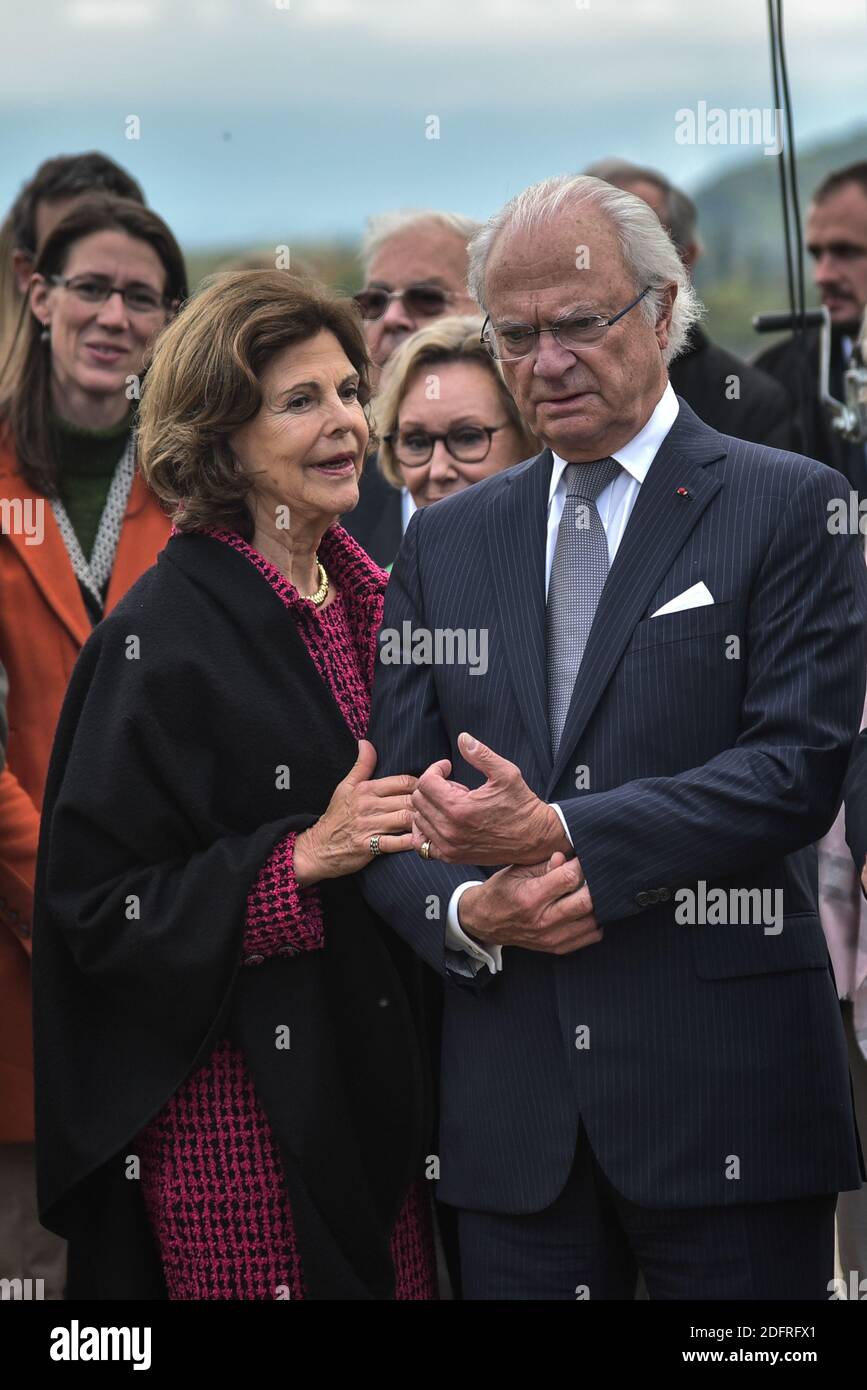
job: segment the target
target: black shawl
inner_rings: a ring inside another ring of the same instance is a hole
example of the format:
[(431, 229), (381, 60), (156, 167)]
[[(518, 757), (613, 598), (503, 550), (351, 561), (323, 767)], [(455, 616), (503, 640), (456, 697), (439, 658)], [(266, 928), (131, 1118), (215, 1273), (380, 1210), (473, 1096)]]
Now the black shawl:
[[(93, 633), (78, 659), (59, 722), (45, 794), (37, 877), (33, 962), (39, 1206), (44, 1223), (70, 1241), (69, 1298), (165, 1298), (165, 1285), (132, 1163), (135, 1136), (227, 1034), (242, 1047), (283, 1157), (305, 1282), (313, 1298), (392, 1298), (389, 1235), (410, 1183), (419, 1173), (429, 1134), (428, 1089), (419, 969), (409, 950), (367, 909), (353, 877), (322, 884), (325, 948), (243, 967), (241, 951), (247, 892), (272, 848), (288, 831), (312, 824), (357, 756), (356, 744), (279, 596), (246, 558), (215, 537), (173, 535), (155, 564)], [(327, 537), (332, 549), (353, 546), (336, 527)], [(278, 1028), (289, 1027), (289, 1049), (274, 1046)]]

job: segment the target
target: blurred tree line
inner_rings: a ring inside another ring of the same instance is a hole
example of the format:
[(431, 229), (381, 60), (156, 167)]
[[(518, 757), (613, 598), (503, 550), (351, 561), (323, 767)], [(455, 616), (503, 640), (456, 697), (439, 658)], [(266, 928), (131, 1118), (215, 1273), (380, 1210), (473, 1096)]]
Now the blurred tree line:
[[(695, 271), (696, 288), (707, 308), (706, 328), (718, 343), (748, 358), (775, 339), (755, 334), (750, 323), (754, 313), (788, 307), (788, 300), (777, 158), (759, 153), (694, 193), (704, 251)], [(313, 275), (337, 291), (352, 294), (362, 285), (357, 243), (348, 239), (300, 243), (289, 248), (290, 270)], [(802, 215), (813, 190), (830, 171), (867, 158), (867, 128), (861, 128), (849, 135), (798, 153), (798, 176)], [(275, 245), (187, 251), (191, 288), (197, 288), (205, 277), (232, 264), (269, 267), (285, 263), (285, 252)], [(819, 302), (812, 288), (808, 257), (804, 260), (808, 305)]]

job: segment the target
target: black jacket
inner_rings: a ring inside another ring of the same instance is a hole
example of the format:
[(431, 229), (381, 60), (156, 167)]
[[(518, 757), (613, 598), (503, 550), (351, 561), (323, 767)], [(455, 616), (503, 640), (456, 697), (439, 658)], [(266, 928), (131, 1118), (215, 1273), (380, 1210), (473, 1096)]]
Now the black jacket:
[[(778, 380), (786, 391), (795, 410), (803, 437), (802, 452), (836, 469), (848, 479), (850, 486), (862, 496), (867, 496), (867, 462), (864, 445), (847, 442), (832, 430), (818, 397), (819, 329), (810, 329), (804, 335), (803, 346), (794, 337), (772, 346), (755, 358), (755, 365)], [(841, 335), (835, 331), (832, 336), (829, 388), (832, 396), (842, 401), (844, 368)]]
[[(564, 1190), (582, 1123), (601, 1171), (624, 1199), (647, 1208), (681, 1208), (781, 1201), (861, 1186), (844, 1031), (813, 890), (814, 845), (836, 818), (851, 743), (863, 710), (867, 650), (867, 577), (859, 537), (828, 533), (827, 504), (845, 481), (817, 462), (719, 435), (683, 404), (651, 464), (603, 589), (556, 756), (551, 753), (546, 686), (545, 557), (551, 451), (415, 513), (385, 594), (384, 630), (485, 632), (487, 673), (466, 661), (379, 663), (369, 733), (381, 753), (378, 771), (419, 773), (439, 759), (451, 760), (454, 780), (475, 789), (485, 778), (462, 757), (456, 739), (465, 729), (518, 767), (532, 792), (562, 809), (604, 936), (598, 944), (560, 956), (509, 946), (496, 976), (483, 967), (472, 982), (456, 974), (444, 995), (440, 1196), (458, 1208), (513, 1214), (542, 1211)], [(427, 921), (421, 906), (432, 894), (444, 904), (462, 881), (487, 879), (495, 868), (396, 854), (371, 861), (361, 878), (369, 903), (443, 976), (459, 963), (448, 947), (444, 921)], [(701, 580), (714, 602), (651, 616)], [(779, 917), (773, 928), (734, 906), (746, 892)], [(703, 891), (720, 891), (727, 905), (722, 923), (700, 904)], [(739, 1156), (739, 1181), (726, 1176), (726, 1154)]]
[(844, 790), (846, 838), (860, 877), (867, 855), (867, 729), (864, 729), (854, 743)]
[[(125, 1176), (134, 1138), (226, 1034), (242, 1047), (282, 1155), (306, 1284), (313, 1298), (391, 1297), (390, 1233), (411, 1180), (420, 1175), (428, 1126), (418, 968), (407, 950), (367, 909), (352, 877), (320, 885), (325, 923), (325, 948), (246, 967), (240, 964), (247, 893), (267, 855), (287, 831), (311, 825), (357, 757), (356, 744), (278, 594), (245, 557), (214, 537), (173, 536), (154, 565), (92, 634), (76, 665), (59, 724), (47, 783), (37, 875), (34, 952), (38, 1204), (44, 1224), (71, 1240), (69, 1298), (164, 1298), (161, 1270), (136, 1181)], [(350, 547), (339, 528), (325, 539), (322, 550)], [(277, 1050), (274, 1029), (289, 1024), (291, 1047)], [(373, 628), (378, 610), (377, 578), (367, 601)], [(290, 768), (289, 788), (278, 787), (280, 765)]]
[[(692, 329), (688, 350), (670, 364), (669, 375), (673, 388), (707, 424), (726, 435), (783, 449), (804, 451), (786, 392), (771, 377), (711, 341), (699, 326)], [(737, 378), (738, 398), (730, 398), (734, 389), (732, 378)]]
[(401, 492), (386, 480), (379, 470), (375, 454), (367, 460), (359, 485), (359, 502), (355, 509), (341, 518), (341, 524), (359, 543), (378, 565), (385, 567), (393, 563), (402, 539)]

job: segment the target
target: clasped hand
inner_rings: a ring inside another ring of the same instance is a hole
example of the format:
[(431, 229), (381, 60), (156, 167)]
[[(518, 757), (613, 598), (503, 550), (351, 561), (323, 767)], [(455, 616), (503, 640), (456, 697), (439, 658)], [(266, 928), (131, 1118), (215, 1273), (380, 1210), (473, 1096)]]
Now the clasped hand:
[(453, 863), (508, 866), (491, 875), (485, 883), (466, 890), (460, 900), (459, 917), (462, 930), (488, 944), (511, 945), (563, 955), (603, 939), (594, 915), (591, 894), (557, 812), (530, 790), (516, 766), (464, 732), (457, 741), (464, 760), (485, 774), (485, 784), (473, 790), (450, 780), (451, 764), (447, 759), (435, 763), (422, 774), (411, 797), (413, 810), (412, 845), (418, 851), (426, 843), (429, 857)]

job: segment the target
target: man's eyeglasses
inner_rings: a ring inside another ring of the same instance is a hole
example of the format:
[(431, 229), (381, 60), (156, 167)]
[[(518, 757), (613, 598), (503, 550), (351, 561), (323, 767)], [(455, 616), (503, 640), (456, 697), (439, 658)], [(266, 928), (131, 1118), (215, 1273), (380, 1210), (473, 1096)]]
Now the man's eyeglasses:
[(488, 315), (479, 340), (494, 359), (502, 362), (519, 360), (529, 355), (534, 350), (540, 333), (551, 333), (562, 347), (570, 351), (577, 351), (598, 346), (603, 340), (608, 329), (616, 323), (645, 297), (652, 287), (648, 286), (626, 307), (610, 318), (595, 315), (565, 318), (547, 328), (536, 328), (529, 325), (509, 324), (498, 328), (493, 325)]
[(402, 300), (407, 313), (414, 318), (434, 318), (444, 315), (453, 296), (442, 288), (420, 284), (409, 286), (402, 290), (390, 291), (380, 288), (365, 289), (353, 296), (354, 300), (359, 306), (363, 318), (372, 321), (382, 318), (391, 302), (396, 299)]
[(106, 278), (85, 275), (67, 278), (59, 275), (49, 277), (52, 284), (66, 288), (83, 302), (93, 305), (103, 304), (115, 293), (120, 294), (127, 309), (134, 313), (145, 314), (172, 307), (174, 303), (169, 297), (160, 295), (155, 291), (143, 286), (134, 285), (123, 288), (114, 285)]
[(391, 432), (384, 437), (385, 442), (389, 443), (396, 458), (404, 466), (410, 468), (426, 465), (430, 460), (437, 441), (443, 441), (449, 454), (460, 463), (481, 463), (490, 451), (493, 435), (508, 426), (507, 421), (500, 426), (490, 427), (471, 425), (458, 426), (445, 433), (434, 433), (417, 429), (410, 429)]

